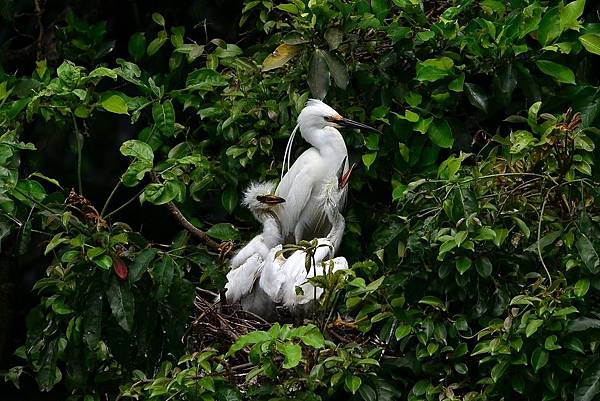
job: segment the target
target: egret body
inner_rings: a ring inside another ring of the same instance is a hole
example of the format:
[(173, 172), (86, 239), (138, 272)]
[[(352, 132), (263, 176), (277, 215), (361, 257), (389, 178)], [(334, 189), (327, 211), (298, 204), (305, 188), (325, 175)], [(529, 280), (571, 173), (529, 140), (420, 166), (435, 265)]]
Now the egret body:
[[(332, 223), (327, 221), (324, 211), (322, 195), (327, 178), (331, 176), (331, 172), (336, 170), (343, 160), (347, 160), (348, 152), (342, 136), (337, 128), (344, 127), (362, 128), (378, 132), (377, 130), (360, 123), (344, 118), (335, 110), (321, 101), (312, 99), (308, 101), (306, 106), (301, 112), (298, 118), (298, 125), (301, 135), (312, 147), (301, 154), (283, 177), (275, 193), (286, 200), (285, 206), (280, 209), (278, 214), (281, 222), (283, 240), (287, 242), (298, 242), (303, 239), (310, 239), (324, 236)], [(293, 138), (293, 133), (288, 143), (284, 160), (284, 169), (287, 160), (289, 165), (289, 160)], [(344, 203), (347, 187), (340, 194), (340, 204)], [(348, 164), (344, 161), (346, 169)]]

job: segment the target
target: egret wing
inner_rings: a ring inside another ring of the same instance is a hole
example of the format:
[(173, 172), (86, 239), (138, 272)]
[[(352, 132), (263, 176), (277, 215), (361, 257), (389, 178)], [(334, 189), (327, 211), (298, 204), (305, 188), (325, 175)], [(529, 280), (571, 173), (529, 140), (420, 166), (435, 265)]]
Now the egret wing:
[(280, 212), (280, 219), (282, 227), (282, 233), (284, 239), (294, 232), (298, 224), (305, 224), (299, 221), (301, 214), (306, 214), (307, 208), (315, 210), (317, 205), (312, 204), (308, 204), (312, 194), (314, 185), (318, 180), (320, 175), (321, 163), (319, 152), (316, 149), (312, 148), (305, 151), (294, 163), (290, 169), (283, 177), (277, 189), (276, 194), (286, 200)]
[(257, 254), (252, 254), (242, 265), (235, 269), (230, 270), (226, 277), (228, 282), (225, 286), (226, 290), (226, 298), (229, 302), (234, 303), (238, 301), (243, 297), (247, 295), (251, 292), (255, 282), (260, 275), (263, 265), (263, 258)]
[(230, 269), (237, 269), (242, 265), (251, 257), (255, 254), (260, 255), (263, 259), (268, 254), (269, 250), (264, 243), (263, 234), (257, 235), (241, 249), (237, 252), (235, 256), (231, 259), (230, 264)]

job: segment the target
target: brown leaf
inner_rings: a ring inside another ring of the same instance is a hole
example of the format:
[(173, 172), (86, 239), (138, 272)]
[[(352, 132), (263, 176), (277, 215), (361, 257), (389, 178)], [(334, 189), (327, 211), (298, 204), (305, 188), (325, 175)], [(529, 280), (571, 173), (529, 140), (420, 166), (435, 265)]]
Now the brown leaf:
[(285, 44), (281, 44), (263, 61), (262, 66), (262, 71), (264, 72), (279, 68), (283, 66), (290, 60), (300, 52), (302, 46), (296, 45)]

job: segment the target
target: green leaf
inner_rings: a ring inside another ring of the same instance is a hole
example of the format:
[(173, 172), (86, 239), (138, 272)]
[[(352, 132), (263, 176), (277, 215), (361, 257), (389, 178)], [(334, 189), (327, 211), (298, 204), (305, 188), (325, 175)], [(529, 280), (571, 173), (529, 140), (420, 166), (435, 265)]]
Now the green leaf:
[(306, 326), (309, 327), (307, 331), (303, 333), (300, 337), (301, 341), (306, 345), (317, 349), (325, 347), (325, 341), (323, 336), (321, 332), (317, 326), (310, 324)]
[(108, 77), (113, 79), (117, 79), (117, 74), (114, 70), (104, 67), (99, 67), (95, 69), (88, 75), (88, 78), (101, 77)]
[(123, 98), (117, 95), (112, 95), (101, 102), (101, 106), (106, 110), (112, 113), (119, 114), (128, 114), (128, 108), (127, 104)]
[(491, 261), (486, 256), (482, 256), (484, 257), (477, 258), (475, 263), (477, 272), (478, 272), (480, 276), (485, 278), (490, 276), (493, 270)]
[(579, 37), (579, 40), (585, 49), (589, 52), (600, 56), (600, 34), (596, 33), (588, 33)]
[(424, 296), (419, 302), (420, 304), (424, 304), (429, 305), (442, 310), (446, 310), (446, 307), (444, 303), (438, 298), (434, 296)]
[(316, 49), (313, 53), (312, 57), (310, 61), (308, 77), (308, 84), (312, 94), (316, 98), (321, 100), (326, 96), (330, 83), (330, 74), (324, 54), (320, 49)]
[(531, 359), (532, 366), (533, 366), (536, 373), (547, 364), (549, 357), (549, 353), (541, 347), (537, 347), (532, 354)]
[(302, 50), (302, 46), (296, 45), (285, 44), (281, 44), (271, 53), (266, 57), (262, 64), (262, 71), (265, 72), (282, 67), (294, 57)]
[(554, 78), (557, 82), (571, 84), (576, 84), (574, 72), (570, 68), (554, 62), (546, 60), (539, 60), (535, 63), (541, 71), (546, 74)]
[(157, 24), (162, 27), (166, 26), (165, 25), (165, 22), (164, 17), (160, 14), (155, 12), (155, 13), (152, 14), (152, 20)]
[(450, 126), (446, 120), (436, 120), (429, 126), (428, 133), (429, 137), (434, 144), (442, 148), (452, 148), (454, 141), (452, 131)]
[(539, 25), (538, 32), (538, 40), (543, 46), (547, 45), (555, 39), (559, 37), (562, 32), (559, 15), (557, 7), (553, 7), (544, 13), (543, 17)]
[(175, 112), (171, 101), (167, 100), (162, 103), (154, 103), (152, 110), (152, 115), (157, 127), (165, 136), (169, 137), (173, 135), (175, 130)]
[(453, 91), (456, 92), (462, 92), (464, 87), (465, 75), (466, 74), (462, 73), (448, 84), (448, 89)]
[(146, 271), (148, 271), (150, 264), (153, 260), (157, 253), (157, 250), (154, 248), (147, 248), (139, 252), (134, 261), (130, 265), (128, 271), (128, 280), (130, 283), (134, 283), (140, 279)]
[(83, 323), (83, 339), (90, 349), (95, 349), (99, 344), (101, 337), (102, 315), (104, 295), (101, 286), (95, 283), (87, 294), (87, 297), (85, 303), (85, 307)]
[(300, 345), (293, 343), (287, 342), (283, 344), (278, 344), (277, 350), (284, 355), (284, 361), (282, 367), (285, 369), (290, 369), (296, 367), (299, 363), (302, 357), (302, 349)]
[(151, 56), (158, 52), (167, 40), (167, 36), (165, 31), (160, 31), (158, 36), (149, 43), (147, 47), (147, 53), (150, 57)]
[(229, 223), (218, 223), (209, 228), (206, 233), (210, 236), (217, 239), (224, 241), (234, 240), (239, 237), (239, 232), (236, 227)]
[(539, 319), (531, 319), (533, 320), (529, 320), (528, 324), (527, 324), (525, 333), (527, 338), (534, 334), (538, 329), (540, 327), (543, 325), (543, 320)]
[(121, 145), (120, 150), (121, 154), (125, 156), (130, 156), (140, 160), (148, 162), (152, 166), (154, 155), (152, 149), (149, 145), (141, 141), (137, 140), (128, 140)]
[(593, 274), (597, 274), (600, 270), (600, 260), (592, 242), (588, 239), (586, 235), (582, 233), (580, 233), (577, 240), (575, 244), (579, 254), (582, 260), (589, 271)]
[(55, 234), (46, 247), (45, 252), (44, 250), (44, 255), (46, 255), (55, 248), (62, 243), (68, 241), (68, 238), (62, 238), (63, 232), (58, 232), (60, 233)]
[(162, 299), (166, 297), (169, 293), (173, 280), (175, 273), (175, 261), (170, 257), (164, 254), (154, 266), (153, 273), (153, 278), (156, 285), (157, 289), (155, 294), (157, 299)]
[(454, 63), (449, 57), (445, 57), (441, 57), (433, 59), (429, 59), (422, 62), (418, 62), (416, 66), (416, 79), (420, 81), (424, 81), (433, 82), (443, 78), (449, 75), (453, 69)]
[(234, 344), (233, 343), (226, 355), (226, 357), (234, 354), (243, 348), (247, 345), (262, 343), (271, 340), (271, 336), (268, 332), (262, 331), (253, 331), (238, 338)]
[(92, 260), (96, 265), (105, 270), (109, 270), (112, 266), (113, 262), (112, 263), (112, 258), (108, 255), (103, 255), (99, 257)]
[(367, 384), (364, 384), (359, 387), (359, 394), (364, 401), (377, 401), (378, 399), (376, 391), (371, 386)]
[(238, 196), (236, 188), (230, 187), (222, 192), (221, 201), (223, 206), (226, 211), (230, 214), (232, 214), (236, 207), (238, 203)]
[(575, 391), (574, 397), (574, 401), (593, 401), (600, 392), (600, 360), (596, 357), (594, 361), (585, 369)]
[(132, 330), (134, 322), (134, 298), (128, 283), (127, 281), (120, 281), (116, 275), (111, 275), (109, 286), (106, 290), (106, 293), (112, 313), (120, 327), (128, 333)]
[(579, 30), (580, 24), (578, 21), (578, 19), (583, 13), (585, 5), (585, 0), (577, 0), (567, 4), (563, 7), (559, 9), (560, 26), (562, 30), (571, 29)]
[(457, 270), (458, 270), (461, 275), (468, 271), (472, 264), (472, 263), (471, 259), (465, 256), (462, 256), (457, 258), (455, 262)]
[(408, 325), (401, 325), (396, 329), (395, 334), (397, 340), (400, 340), (410, 334), (412, 330), (412, 327)]
[(329, 46), (329, 50), (336, 50), (342, 42), (343, 38), (343, 32), (339, 29), (335, 27), (331, 27), (325, 32), (324, 36)]
[(574, 292), (577, 297), (583, 297), (588, 291), (590, 286), (590, 282), (589, 279), (584, 278), (577, 281), (574, 287)]
[(337, 56), (330, 53), (326, 51), (323, 51), (328, 68), (336, 86), (344, 90), (346, 89), (349, 82), (349, 75), (345, 63)]
[(130, 38), (128, 44), (128, 50), (129, 54), (133, 57), (135, 61), (139, 61), (145, 55), (146, 49), (146, 40), (144, 32), (135, 32)]
[(346, 388), (353, 394), (355, 394), (359, 389), (361, 387), (362, 381), (360, 377), (349, 374), (345, 375), (345, 379), (344, 383)]
[(364, 165), (369, 169), (370, 167), (376, 159), (377, 157), (377, 152), (371, 152), (369, 153), (363, 154), (362, 159)]
[(41, 359), (41, 365), (36, 375), (36, 379), (41, 391), (50, 391), (57, 383), (61, 381), (62, 377), (61, 371), (57, 368), (58, 352), (58, 339), (55, 338), (49, 342)]
[(480, 86), (473, 84), (469, 83), (465, 83), (464, 86), (465, 92), (470, 103), (474, 106), (481, 110), (485, 113), (487, 113), (488, 105), (488, 98), (484, 91)]
[(585, 331), (591, 329), (600, 329), (600, 320), (590, 318), (582, 317), (569, 321), (567, 327), (567, 332), (571, 333)]

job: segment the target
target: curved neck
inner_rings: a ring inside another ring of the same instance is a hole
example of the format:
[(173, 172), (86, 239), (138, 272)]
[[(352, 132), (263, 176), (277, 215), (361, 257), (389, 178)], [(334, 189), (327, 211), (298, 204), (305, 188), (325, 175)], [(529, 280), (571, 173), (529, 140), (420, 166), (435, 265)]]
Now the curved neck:
[(279, 219), (275, 212), (272, 210), (266, 210), (262, 215), (263, 232), (262, 232), (265, 245), (270, 248), (282, 243), (281, 226)]
[(338, 130), (333, 127), (328, 126), (318, 129), (311, 126), (300, 125), (300, 131), (303, 138), (322, 153), (330, 153), (341, 154), (342, 149), (344, 154), (347, 154), (346, 146), (342, 136)]
[(342, 239), (344, 233), (345, 225), (345, 220), (337, 207), (334, 207), (327, 211), (328, 216), (332, 226), (330, 231), (327, 236), (327, 239), (331, 241), (334, 248), (334, 252), (337, 251)]

